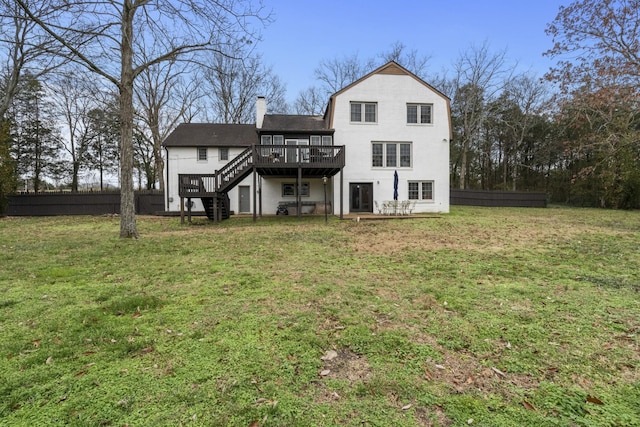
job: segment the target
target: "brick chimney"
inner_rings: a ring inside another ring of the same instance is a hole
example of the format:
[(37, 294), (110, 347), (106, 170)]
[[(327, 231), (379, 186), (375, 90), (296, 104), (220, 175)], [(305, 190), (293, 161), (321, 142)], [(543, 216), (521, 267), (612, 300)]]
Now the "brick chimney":
[(263, 123), (264, 117), (267, 111), (267, 106), (265, 97), (261, 96), (257, 96), (256, 107), (256, 128), (260, 129), (261, 128)]

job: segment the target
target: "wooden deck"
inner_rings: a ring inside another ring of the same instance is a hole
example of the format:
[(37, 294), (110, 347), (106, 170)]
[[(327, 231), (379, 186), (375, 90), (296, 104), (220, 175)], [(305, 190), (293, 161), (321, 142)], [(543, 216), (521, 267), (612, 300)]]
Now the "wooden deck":
[(249, 175), (254, 169), (260, 176), (271, 177), (292, 177), (313, 178), (332, 177), (342, 170), (345, 164), (344, 146), (298, 146), (276, 145), (253, 145), (228, 163), (222, 169), (206, 174), (179, 174), (179, 196), (186, 198), (211, 197), (216, 193), (228, 191)]

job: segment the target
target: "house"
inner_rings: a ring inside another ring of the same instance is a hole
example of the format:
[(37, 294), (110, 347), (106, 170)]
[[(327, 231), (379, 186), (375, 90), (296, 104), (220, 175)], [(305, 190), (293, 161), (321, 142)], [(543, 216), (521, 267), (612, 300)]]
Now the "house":
[(223, 219), (231, 213), (276, 214), (279, 206), (287, 206), (289, 214), (329, 212), (340, 216), (352, 213), (382, 213), (383, 202), (393, 200), (397, 190), (398, 200), (411, 200), (414, 212), (449, 212), (449, 145), (451, 134), (450, 101), (446, 96), (395, 62), (389, 62), (331, 96), (324, 116), (279, 115), (267, 113), (267, 101), (259, 97), (256, 104), (256, 123), (252, 125), (210, 124), (180, 124), (163, 143), (166, 150), (166, 210), (173, 211), (188, 209), (203, 210), (214, 220)]

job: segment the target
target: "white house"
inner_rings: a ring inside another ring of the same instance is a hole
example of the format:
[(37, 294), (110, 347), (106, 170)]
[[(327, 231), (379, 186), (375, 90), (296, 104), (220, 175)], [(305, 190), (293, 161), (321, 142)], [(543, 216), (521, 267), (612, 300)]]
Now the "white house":
[[(219, 219), (230, 211), (238, 213), (275, 214), (279, 205), (288, 205), (289, 213), (324, 212), (325, 192), (327, 200), (326, 208), (335, 214), (364, 213), (380, 213), (397, 191), (397, 200), (411, 205), (413, 212), (449, 212), (449, 143), (451, 136), (450, 102), (447, 97), (396, 63), (389, 62), (331, 96), (324, 116), (277, 115), (267, 114), (266, 99), (257, 98), (255, 125), (180, 124), (164, 143), (167, 155), (166, 168), (166, 211), (179, 211), (183, 201), (192, 202), (194, 210), (206, 210), (209, 216)], [(212, 209), (213, 204), (228, 212)]]

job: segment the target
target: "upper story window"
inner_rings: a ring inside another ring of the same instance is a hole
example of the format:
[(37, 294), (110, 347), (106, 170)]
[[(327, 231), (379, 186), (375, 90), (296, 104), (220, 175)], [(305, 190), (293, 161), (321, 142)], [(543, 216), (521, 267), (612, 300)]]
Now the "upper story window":
[(282, 145), (284, 144), (284, 140), (283, 135), (262, 135), (260, 141), (261, 141), (261, 145)]
[(333, 143), (332, 136), (328, 135), (324, 135), (326, 136), (322, 136), (322, 145), (326, 146), (330, 146), (334, 144)]
[(377, 123), (377, 103), (357, 102), (350, 102), (350, 121), (353, 123)]
[(207, 148), (205, 147), (198, 147), (197, 150), (197, 160), (200, 161), (207, 161)]
[(407, 104), (407, 124), (432, 124), (432, 104)]
[(225, 147), (220, 147), (219, 150), (219, 160), (222, 161), (228, 161), (229, 159), (229, 148)]

